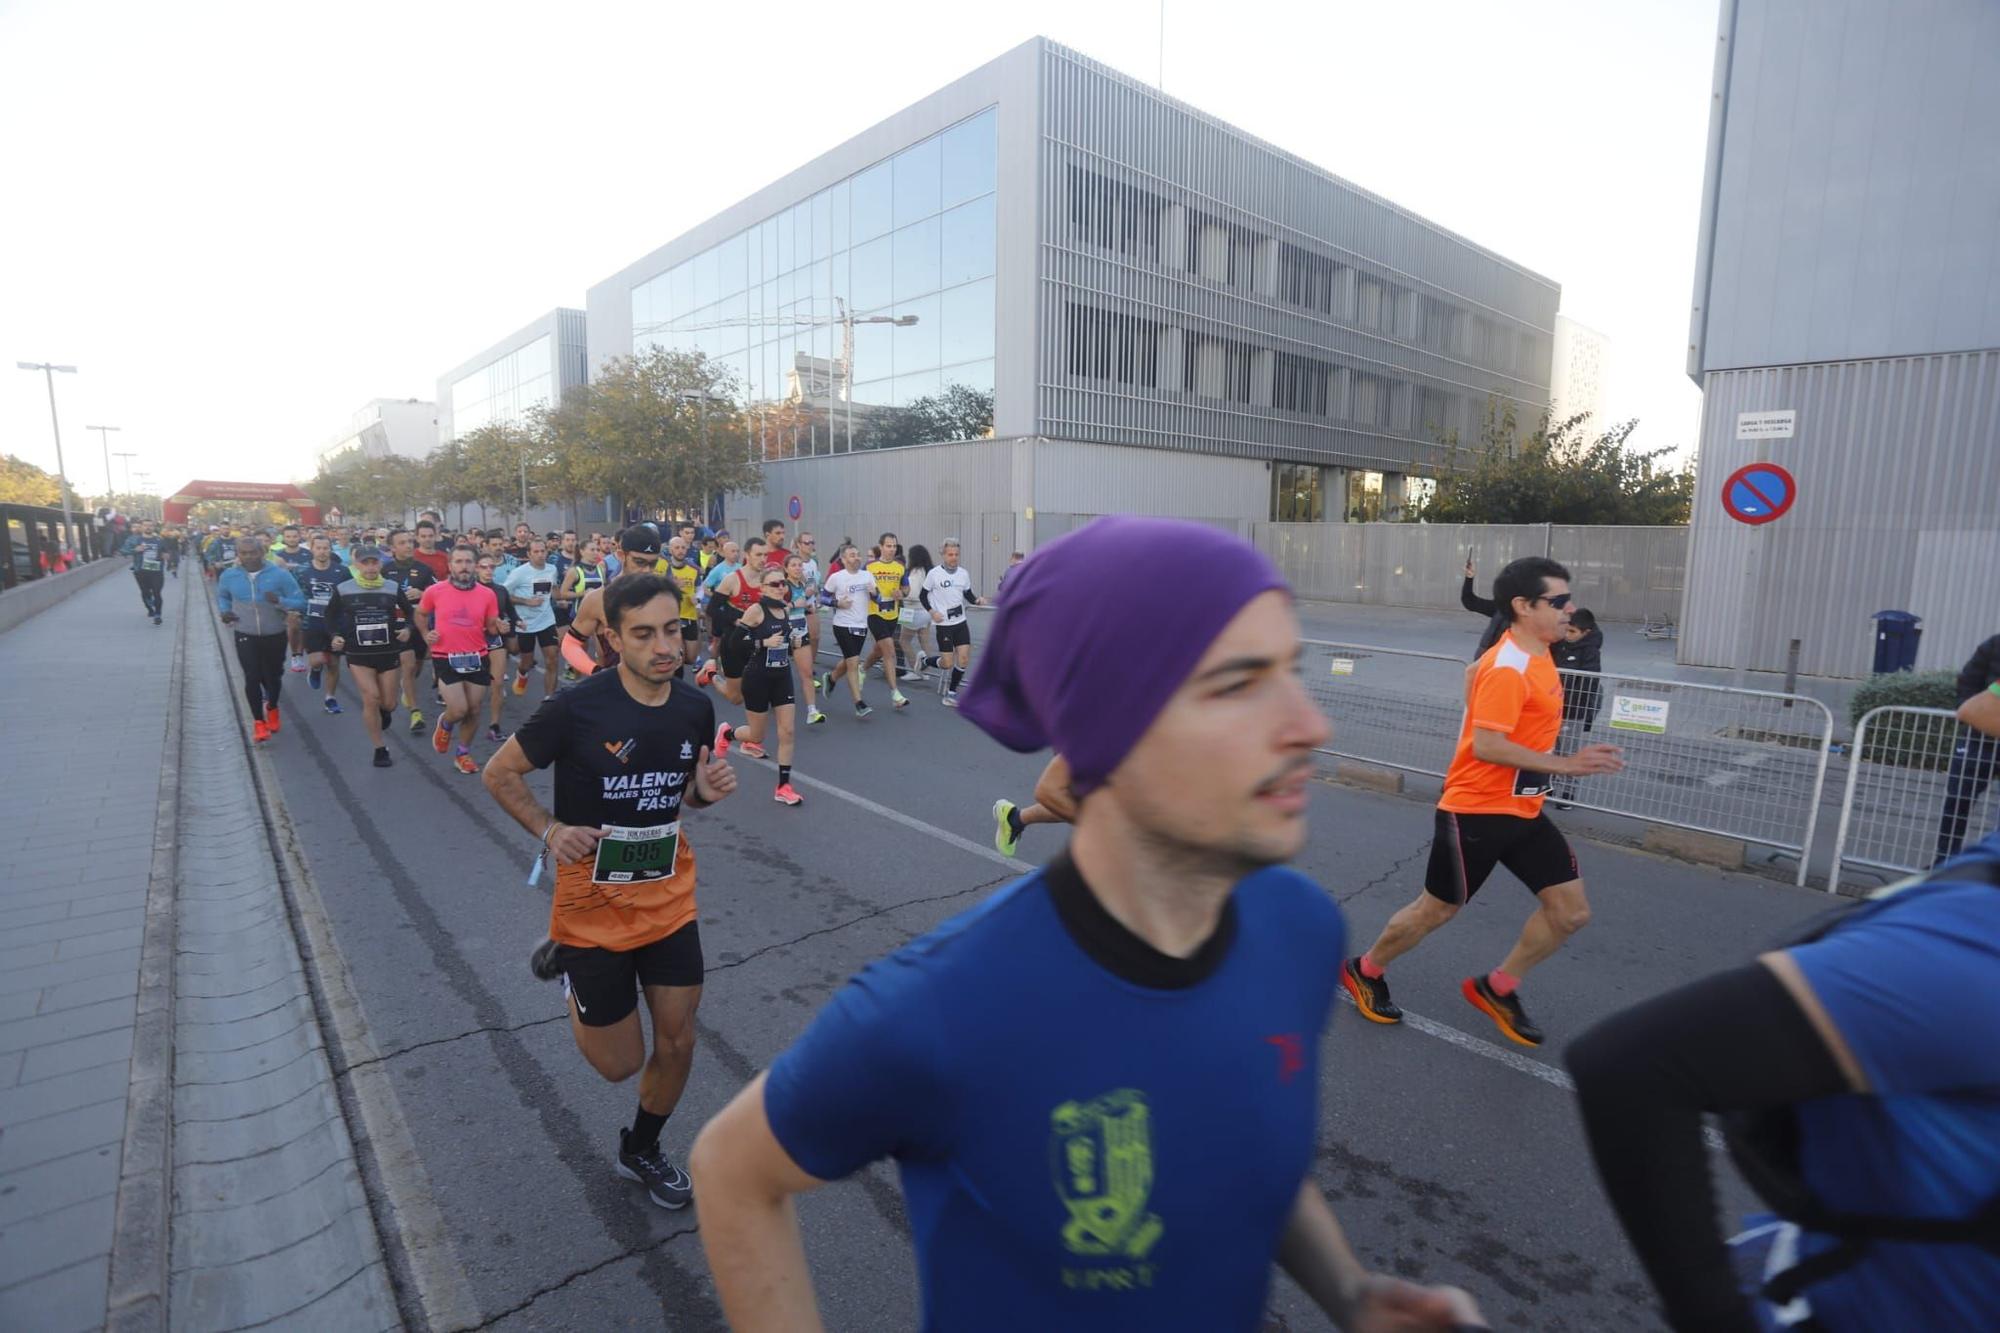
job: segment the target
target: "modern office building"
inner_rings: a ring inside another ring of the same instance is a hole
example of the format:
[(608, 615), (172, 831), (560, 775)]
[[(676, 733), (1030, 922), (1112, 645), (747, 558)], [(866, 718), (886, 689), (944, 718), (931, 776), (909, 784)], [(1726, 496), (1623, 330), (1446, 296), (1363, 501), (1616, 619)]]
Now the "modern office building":
[(748, 446), (766, 458), (764, 493), (729, 498), (731, 523), (782, 512), (797, 495), (808, 528), (854, 537), (896, 525), (908, 542), (966, 533), (972, 568), (1100, 512), (1135, 509), (1241, 526), (1269, 520), (1328, 521), (1395, 510), (1407, 486), (1447, 461), (1439, 434), (1472, 431), (1492, 398), (1516, 402), (1531, 419), (1547, 406), (1557, 284), (1069, 49), (1036, 38), (825, 153), (592, 287), (586, 301), (593, 363), (655, 346), (702, 349), (728, 366), (753, 409)]
[(1587, 413), (1586, 429), (1593, 434), (1608, 427), (1606, 397), (1611, 349), (1608, 336), (1559, 312), (1555, 321), (1551, 374), (1551, 412), (1556, 421)]
[[(1896, 608), (1924, 617), (1919, 669), (1956, 668), (2000, 623), (1991, 572), (2000, 565), (2000, 256), (2000, 81), (1991, 77), (2000, 42), (2000, 7), (1987, 0), (1943, 0), (1887, 6), (1867, 0), (1727, 0), (1723, 3), (1687, 370), (1704, 392), (1693, 527), (1678, 648), (1682, 662), (1782, 672), (1794, 655), (1805, 674), (1856, 677), (1871, 670), (1874, 612)], [(1796, 479), (1796, 497), (1781, 518), (1751, 527), (1731, 519), (1723, 508), (1724, 479), (1758, 461), (1779, 465)]]
[[(588, 371), (584, 311), (557, 307), (443, 375), (437, 381), (439, 442), (451, 441), (492, 422), (520, 424), (531, 407), (559, 404), (565, 391), (586, 382)], [(571, 525), (586, 525), (608, 531), (614, 520), (610, 501), (602, 496), (581, 498), (572, 513), (570, 506), (544, 502), (531, 509), (525, 518), (536, 531), (558, 530)]]
[(367, 460), (396, 456), (418, 459), (428, 456), (439, 440), (437, 404), (412, 398), (403, 400), (375, 399), (354, 413), (344, 428), (315, 450), (314, 461), (317, 470), (340, 465), (346, 460)]

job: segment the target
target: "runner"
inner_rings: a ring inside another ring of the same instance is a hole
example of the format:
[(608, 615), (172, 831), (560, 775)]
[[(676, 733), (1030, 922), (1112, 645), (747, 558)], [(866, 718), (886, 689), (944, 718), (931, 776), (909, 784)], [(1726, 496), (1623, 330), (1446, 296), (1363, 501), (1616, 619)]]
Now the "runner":
[(559, 653), (565, 660), (562, 674), (565, 681), (579, 679), (578, 669), (568, 660), (570, 637), (569, 630), (573, 624), (580, 604), (590, 593), (603, 586), (609, 575), (603, 562), (602, 538), (593, 533), (580, 547), (577, 561), (562, 586), (558, 604), (565, 608), (562, 614), (563, 637), (560, 641)]
[[(695, 604), (701, 619), (707, 622), (708, 657), (695, 677), (697, 684), (705, 686), (719, 668), (722, 640), (715, 627), (716, 590), (722, 581), (741, 567), (741, 551), (733, 540), (716, 541), (711, 539), (707, 542), (706, 569), (695, 597)], [(726, 609), (723, 614), (726, 620), (728, 613)]]
[(899, 607), (898, 619), (899, 625), (897, 664), (899, 679), (925, 680), (928, 676), (921, 666), (911, 667), (911, 661), (921, 662), (926, 656), (925, 637), (930, 631), (933, 618), (920, 598), (914, 601), (910, 595), (913, 591), (919, 594), (935, 563), (925, 546), (916, 543), (909, 550), (906, 575), (903, 580), (904, 598)]
[(743, 705), (742, 675), (750, 655), (749, 641), (732, 632), (744, 612), (755, 605), (760, 595), (759, 575), (766, 569), (767, 545), (761, 537), (752, 537), (743, 546), (741, 564), (717, 582), (710, 604), (715, 657), (695, 678), (697, 684), (705, 687), (715, 682), (719, 671), (721, 678), (717, 688), (732, 704)]
[(992, 809), (996, 823), (995, 848), (1009, 857), (1016, 855), (1020, 839), (1028, 826), (1057, 823), (1074, 824), (1078, 799), (1071, 787), (1068, 765), (1059, 754), (1052, 757), (1035, 783), (1033, 803), (1023, 808), (1004, 798), (996, 801)]
[[(702, 1239), (727, 1319), (742, 1330), (820, 1328), (793, 1197), (888, 1157), (899, 1165), (928, 1329), (1262, 1329), (1274, 1261), (1345, 1329), (1446, 1328), (1478, 1317), (1464, 1292), (1422, 1288), (1360, 1267), (1314, 1175), (1322, 1046), (1336, 981), (1319, 951), (1340, 948), (1346, 929), (1329, 894), (1283, 864), (1302, 848), (1314, 749), (1330, 730), (1297, 674), (1300, 632), (1281, 576), (1241, 539), (1189, 523), (1121, 517), (1101, 519), (1044, 547), (1019, 571), (963, 710), (1011, 750), (1055, 749), (1069, 758), (1081, 802), (1070, 852), (868, 969), (834, 997), (807, 1031), (702, 1131), (693, 1153)], [(1104, 569), (1176, 569), (1172, 582), (1105, 580)]]
[(420, 518), (415, 528), (415, 547), (411, 556), (429, 571), (434, 582), (447, 579), (449, 572), (449, 550), (440, 548), (440, 528), (438, 522), (428, 518)]
[(308, 681), (311, 688), (323, 691), (323, 712), (337, 716), (343, 711), (337, 697), (339, 658), (332, 647), (333, 627), (328, 615), (336, 590), (352, 577), (352, 570), (333, 558), (331, 540), (323, 532), (314, 534), (310, 544), (310, 559), (297, 574), (306, 602), (303, 624), (304, 646), (311, 655), (311, 668)]
[[(382, 576), (395, 586), (405, 601), (406, 611), (414, 611), (425, 591), (437, 582), (427, 565), (414, 559), (416, 549), (413, 534), (406, 529), (395, 529), (388, 533), (390, 557), (382, 565)], [(408, 731), (413, 735), (422, 733), (425, 717), (417, 702), (421, 665), (429, 655), (429, 646), (421, 632), (410, 634), (403, 647), (400, 680), (403, 706), (409, 711)]]
[(221, 622), (232, 627), (238, 660), (244, 674), (244, 694), (250, 705), (255, 742), (263, 743), (281, 729), (279, 702), (285, 666), (287, 614), (304, 610), (305, 600), (294, 577), (285, 567), (266, 563), (264, 542), (256, 536), (245, 536), (234, 542), (234, 563), (220, 571), (215, 598)]
[(452, 550), (449, 583), (430, 585), (421, 597), (413, 619), (432, 650), (433, 670), (444, 700), (444, 710), (432, 735), (432, 746), (439, 754), (446, 754), (454, 727), (458, 735), (454, 767), (468, 776), (480, 771), (469, 753), (481, 707), (493, 679), (487, 659), (487, 635), (504, 632), (492, 590), (478, 585), (474, 549), (465, 545)]
[[(302, 529), (297, 525), (286, 525), (280, 531), (280, 544), (269, 549), (267, 558), (289, 570), (297, 579), (311, 559), (310, 549), (302, 543)], [(292, 613), (287, 620), (287, 648), (286, 668), (293, 673), (304, 673), (307, 669), (302, 615)]]
[(558, 580), (557, 570), (549, 563), (547, 541), (541, 537), (529, 539), (527, 563), (516, 567), (505, 581), (517, 613), (509, 618), (515, 622), (520, 655), (512, 691), (517, 695), (526, 694), (526, 676), (540, 657), (543, 670), (544, 699), (556, 691), (558, 656), (563, 631), (557, 625), (554, 596)]
[(132, 573), (140, 593), (145, 614), (157, 625), (163, 624), (163, 590), (167, 540), (159, 535), (157, 524), (148, 520), (140, 522), (136, 531), (127, 537), (120, 548), (119, 554), (130, 557)]
[(816, 539), (813, 533), (801, 530), (797, 542), (797, 553), (803, 558), (805, 582), (814, 590), (814, 600), (808, 611), (808, 640), (806, 660), (810, 668), (816, 662), (820, 641), (819, 593), (823, 585), (826, 572), (818, 559)]
[(836, 681), (845, 676), (857, 718), (866, 718), (873, 711), (863, 698), (864, 666), (860, 656), (868, 642), (869, 611), (876, 589), (875, 579), (862, 569), (860, 551), (850, 543), (837, 552), (842, 567), (829, 576), (822, 589), (822, 599), (833, 606), (833, 634), (842, 659), (819, 679), (819, 694), (831, 696)]
[(391, 723), (398, 693), (398, 677), (406, 658), (401, 649), (411, 639), (410, 612), (400, 585), (384, 578), (381, 548), (362, 541), (351, 548), (351, 577), (337, 585), (325, 613), (332, 651), (345, 657), (373, 751), (373, 766), (386, 769), (392, 762), (382, 734)]
[[(619, 665), (546, 700), (486, 766), (485, 784), (503, 810), (539, 841), (556, 868), (548, 940), (534, 953), (533, 970), (546, 979), (562, 976), (574, 1040), (591, 1067), (614, 1084), (640, 1073), (637, 1110), (630, 1128), (621, 1129), (615, 1171), (644, 1185), (655, 1205), (682, 1208), (692, 1195), (689, 1177), (660, 1149), (661, 1130), (681, 1099), (691, 1068), (704, 970), (696, 904), (697, 862), (680, 822), (684, 810), (709, 807), (735, 790), (736, 774), (707, 744), (716, 724), (711, 700), (672, 679), (682, 661), (677, 588), (657, 575), (641, 572), (615, 582), (592, 597)], [(525, 780), (530, 771), (554, 765), (554, 812), (544, 809)], [(653, 1051), (647, 1051), (635, 993), (642, 993), (653, 1030)]]
[[(760, 598), (743, 611), (734, 631), (745, 644), (740, 654), (745, 660), (740, 687), (748, 720), (742, 730), (724, 738), (752, 759), (766, 758), (764, 746), (766, 717), (775, 711), (778, 736), (778, 782), (773, 799), (791, 807), (803, 803), (790, 781), (795, 751), (795, 713), (791, 645), (794, 639), (788, 615), (792, 583), (783, 570), (767, 568), (758, 570)], [(749, 577), (753, 571), (746, 567), (742, 575)], [(733, 730), (725, 725), (721, 730), (727, 734)]]
[(1402, 1012), (1390, 999), (1384, 968), (1462, 910), (1497, 865), (1505, 865), (1539, 901), (1513, 948), (1493, 971), (1463, 980), (1460, 992), (1512, 1042), (1539, 1046), (1543, 1033), (1529, 1021), (1516, 989), (1523, 977), (1590, 921), (1590, 911), (1574, 853), (1542, 808), (1553, 775), (1616, 774), (1624, 766), (1618, 746), (1586, 744), (1567, 757), (1553, 754), (1563, 720), (1563, 692), (1549, 646), (1563, 638), (1571, 601), (1566, 568), (1542, 556), (1511, 562), (1495, 580), (1496, 601), (1507, 628), (1470, 670), (1469, 702), (1438, 810), (1423, 891), (1392, 917), (1369, 950), (1342, 963), (1341, 979), (1363, 1016), (1376, 1023), (1397, 1023)]
[(506, 736), (501, 727), (506, 691), (497, 686), (506, 679), (506, 666), (510, 652), (515, 651), (515, 636), (518, 624), (517, 615), (509, 590), (493, 578), (494, 562), (493, 557), (481, 554), (477, 560), (476, 571), (479, 582), (494, 594), (501, 624), (500, 632), (487, 634), (486, 653), (489, 671), (495, 684), (487, 693), (489, 713), (488, 739), (496, 744), (505, 740)]
[(668, 541), (667, 575), (678, 588), (678, 610), (682, 622), (681, 629), (685, 661), (682, 670), (686, 671), (689, 660), (693, 663), (698, 673), (702, 665), (699, 652), (701, 627), (699, 610), (696, 597), (702, 577), (699, 565), (690, 555), (686, 537), (677, 535)]
[(941, 700), (946, 707), (957, 707), (958, 691), (970, 662), (971, 637), (965, 604), (979, 605), (981, 601), (972, 589), (969, 572), (959, 567), (961, 547), (957, 538), (947, 538), (941, 547), (942, 565), (930, 570), (922, 584), (918, 597), (933, 619), (938, 652), (934, 657), (918, 656), (919, 665), (942, 670), (949, 666), (950, 675)]
[[(564, 640), (561, 653), (579, 674), (586, 675), (616, 664), (617, 656), (602, 609), (605, 592), (622, 576), (612, 576), (602, 587), (587, 594), (580, 603)], [(648, 572), (659, 558), (660, 539), (657, 527), (649, 522), (627, 528), (618, 539), (619, 546), (636, 571)], [(594, 661), (590, 655), (593, 644), (599, 655)]]
[(806, 571), (807, 561), (795, 552), (787, 559), (784, 569), (787, 581), (788, 623), (791, 662), (798, 678), (797, 687), (803, 691), (807, 708), (806, 725), (822, 725), (827, 718), (817, 705), (817, 680), (811, 645), (811, 619), (819, 601), (819, 587), (809, 580)]
[(872, 661), (879, 659), (883, 676), (890, 688), (892, 705), (897, 709), (905, 708), (909, 701), (899, 690), (897, 678), (897, 638), (900, 627), (900, 602), (907, 593), (906, 570), (898, 555), (898, 540), (895, 534), (884, 532), (881, 537), (876, 558), (867, 565), (867, 572), (874, 581), (876, 590), (868, 624), (868, 631), (873, 641), (860, 669), (865, 671)]

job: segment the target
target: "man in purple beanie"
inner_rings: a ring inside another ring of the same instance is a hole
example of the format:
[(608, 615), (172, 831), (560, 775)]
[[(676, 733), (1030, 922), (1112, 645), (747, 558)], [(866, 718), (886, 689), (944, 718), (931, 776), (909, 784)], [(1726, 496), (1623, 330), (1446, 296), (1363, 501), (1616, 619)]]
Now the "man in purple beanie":
[[(727, 1315), (739, 1331), (820, 1328), (791, 1197), (889, 1156), (900, 1164), (929, 1329), (1258, 1329), (1275, 1260), (1345, 1329), (1446, 1329), (1478, 1320), (1469, 1296), (1364, 1271), (1314, 1180), (1319, 1052), (1345, 936), (1340, 912), (1314, 883), (1282, 866), (1302, 848), (1313, 753), (1330, 732), (1294, 670), (1301, 645), (1288, 589), (1268, 560), (1238, 538), (1192, 523), (1107, 516), (1048, 545), (1014, 570), (962, 712), (1009, 749), (1063, 754), (1079, 804), (1070, 848), (1053, 862), (863, 971), (828, 1003), (805, 1034), (703, 1129), (692, 1160), (703, 1241)], [(1104, 568), (1169, 566), (1182, 575), (1156, 587), (1102, 578)]]

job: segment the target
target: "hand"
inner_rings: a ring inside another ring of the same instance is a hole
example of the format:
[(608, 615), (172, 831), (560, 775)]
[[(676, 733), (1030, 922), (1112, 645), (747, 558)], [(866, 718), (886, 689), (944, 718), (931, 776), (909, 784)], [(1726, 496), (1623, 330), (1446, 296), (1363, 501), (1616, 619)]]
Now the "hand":
[(344, 651), (345, 643), (344, 637), (340, 636), (334, 636), (330, 641), (332, 650), (337, 653)]
[(733, 769), (723, 758), (712, 756), (709, 746), (702, 746), (694, 776), (694, 792), (705, 803), (712, 804), (731, 794), (736, 787), (737, 779)]
[(265, 602), (271, 605), (278, 605), (280, 600), (279, 595), (274, 589), (263, 594), (263, 598)]
[(570, 864), (593, 856), (597, 844), (603, 836), (601, 829), (588, 828), (556, 823), (546, 843), (558, 865)]
[(1467, 557), (1464, 567), (1464, 577), (1471, 578), (1475, 577), (1475, 564), (1471, 557)]
[(410, 640), (410, 632), (408, 628), (403, 628), (396, 631), (396, 637), (398, 642), (407, 644)]
[(420, 601), (421, 595), (419, 591), (412, 585), (406, 585), (404, 588), (404, 595), (407, 601), (413, 603)]
[(1428, 1287), (1376, 1273), (1365, 1278), (1343, 1326), (1355, 1333), (1402, 1333), (1406, 1331), (1433, 1330), (1444, 1333), (1454, 1329), (1488, 1327), (1471, 1295), (1456, 1287)]
[(439, 641), (441, 637), (441, 633), (435, 629), (425, 632), (424, 636), (426, 644), (430, 646), (435, 646)]
[(238, 618), (233, 611), (225, 611), (220, 614), (220, 619), (222, 623), (229, 625), (237, 624)]
[(1609, 744), (1592, 744), (1581, 747), (1569, 760), (1568, 774), (1577, 776), (1601, 774), (1614, 774), (1622, 771), (1624, 767), (1621, 747)]

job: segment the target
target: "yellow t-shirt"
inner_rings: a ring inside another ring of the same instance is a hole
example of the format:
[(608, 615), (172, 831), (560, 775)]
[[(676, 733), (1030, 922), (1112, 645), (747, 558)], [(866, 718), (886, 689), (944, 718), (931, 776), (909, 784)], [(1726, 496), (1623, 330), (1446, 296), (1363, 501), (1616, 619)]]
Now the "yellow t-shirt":
[(906, 574), (906, 569), (903, 562), (876, 560), (866, 565), (866, 571), (876, 581), (877, 593), (873, 615), (883, 619), (896, 620), (899, 616), (898, 595)]
[(695, 600), (695, 591), (702, 577), (700, 569), (692, 564), (677, 565), (668, 560), (664, 571), (670, 575), (679, 587), (680, 599), (680, 618), (686, 622), (700, 619)]

